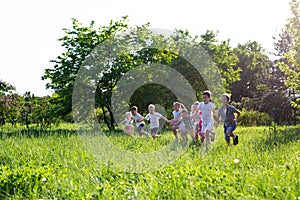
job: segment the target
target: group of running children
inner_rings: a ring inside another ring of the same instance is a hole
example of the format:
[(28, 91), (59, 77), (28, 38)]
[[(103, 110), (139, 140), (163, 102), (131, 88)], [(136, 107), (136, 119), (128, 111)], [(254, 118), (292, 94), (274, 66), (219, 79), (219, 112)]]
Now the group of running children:
[[(151, 136), (155, 139), (158, 137), (159, 125), (159, 119), (162, 119), (172, 126), (172, 130), (176, 139), (178, 139), (178, 132), (179, 132), (183, 140), (188, 140), (188, 134), (190, 134), (191, 138), (196, 142), (200, 140), (202, 144), (205, 140), (207, 144), (214, 140), (213, 126), (222, 123), (224, 124), (224, 133), (225, 139), (228, 145), (230, 144), (230, 137), (233, 137), (233, 145), (238, 145), (238, 135), (233, 133), (236, 128), (236, 123), (240, 117), (240, 112), (233, 106), (229, 105), (230, 99), (230, 95), (226, 94), (226, 93), (222, 95), (222, 106), (216, 115), (216, 107), (211, 101), (211, 91), (203, 91), (202, 96), (203, 102), (196, 101), (191, 107), (190, 114), (182, 103), (176, 102), (173, 103), (173, 119), (169, 120), (159, 113), (155, 111), (155, 105), (151, 104), (148, 107), (149, 113), (144, 117), (138, 113), (138, 108), (134, 105), (130, 111), (125, 113), (125, 119), (120, 124), (125, 124), (126, 134), (132, 137), (134, 130), (133, 121), (135, 122), (139, 133), (148, 136), (150, 135), (144, 130), (145, 120), (150, 121), (150, 128)], [(236, 112), (237, 118), (235, 115)]]

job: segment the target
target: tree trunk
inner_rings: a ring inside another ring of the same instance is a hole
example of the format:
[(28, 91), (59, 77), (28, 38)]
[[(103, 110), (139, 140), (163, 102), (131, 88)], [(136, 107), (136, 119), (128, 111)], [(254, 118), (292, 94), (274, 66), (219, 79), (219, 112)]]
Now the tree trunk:
[(104, 121), (111, 132), (111, 129), (109, 121), (105, 113), (105, 111), (104, 106), (101, 106), (101, 108), (103, 112)]
[(115, 130), (114, 121), (113, 113), (111, 109), (111, 106), (107, 106), (109, 107), (107, 108), (109, 112), (110, 116), (110, 128), (111, 126), (110, 131), (111, 131)]

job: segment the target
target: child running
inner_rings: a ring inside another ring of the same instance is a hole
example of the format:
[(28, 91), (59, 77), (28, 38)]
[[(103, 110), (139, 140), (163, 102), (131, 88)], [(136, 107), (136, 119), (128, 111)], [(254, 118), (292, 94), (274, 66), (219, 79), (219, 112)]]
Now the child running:
[(198, 125), (198, 134), (200, 137), (201, 143), (203, 143), (205, 138), (204, 135), (204, 133), (202, 131), (202, 119), (201, 121), (202, 116), (202, 112), (200, 111), (199, 110), (199, 115), (200, 119)]
[(180, 121), (179, 129), (181, 134), (182, 139), (186, 141), (188, 140), (187, 134), (190, 133), (191, 136), (194, 142), (195, 135), (194, 137), (194, 128), (192, 120), (192, 117), (189, 115), (187, 110), (185, 109), (184, 109), (181, 111), (182, 117)]
[(182, 114), (181, 115), (181, 110), (184, 106), (180, 103), (178, 102), (174, 102), (173, 105), (173, 111), (172, 113), (174, 118), (168, 122), (173, 126), (172, 129), (174, 135), (177, 141), (178, 138), (177, 131), (179, 128), (179, 126)]
[(192, 119), (194, 132), (194, 137), (193, 137), (195, 141), (198, 141), (198, 130), (200, 119), (200, 114), (199, 114), (200, 112), (198, 111), (199, 103), (197, 100), (191, 107), (191, 110), (190, 115)]
[(167, 122), (169, 122), (168, 119), (161, 115), (160, 113), (156, 112), (155, 111), (155, 105), (151, 104), (148, 107), (149, 113), (145, 116), (145, 120), (149, 121), (150, 119), (150, 127), (152, 138), (155, 139), (158, 137), (157, 132), (158, 134), (159, 126), (159, 119), (162, 119), (166, 121)]
[(133, 125), (133, 121), (132, 117), (131, 112), (126, 112), (125, 115), (125, 119), (119, 123), (121, 124), (125, 124), (125, 130), (127, 135), (132, 136), (133, 134), (134, 127)]
[(144, 117), (138, 113), (138, 107), (134, 106), (131, 109), (131, 111), (132, 117), (135, 122), (138, 129), (139, 134), (141, 135), (143, 134), (147, 136), (145, 137), (149, 137), (149, 133), (148, 133), (145, 131), (144, 131), (143, 127), (145, 126)]
[[(221, 120), (224, 124), (224, 131), (225, 139), (228, 145), (230, 144), (230, 137), (233, 137), (233, 145), (237, 145), (238, 143), (238, 135), (233, 133), (233, 132), (236, 128), (236, 122), (239, 120), (240, 116), (240, 111), (239, 111), (233, 106), (229, 105), (230, 99), (230, 95), (226, 93), (222, 95), (222, 100), (221, 98), (222, 103), (222, 107), (220, 108), (218, 112), (217, 120), (218, 122), (221, 116)], [(234, 114), (235, 112), (237, 115), (237, 119)]]
[(199, 110), (200, 110), (202, 114), (201, 118), (202, 122), (202, 132), (206, 140), (206, 144), (210, 144), (210, 139), (212, 131), (214, 121), (215, 111), (215, 106), (211, 101), (211, 92), (209, 91), (205, 91), (202, 93), (203, 103), (202, 101), (199, 105)]

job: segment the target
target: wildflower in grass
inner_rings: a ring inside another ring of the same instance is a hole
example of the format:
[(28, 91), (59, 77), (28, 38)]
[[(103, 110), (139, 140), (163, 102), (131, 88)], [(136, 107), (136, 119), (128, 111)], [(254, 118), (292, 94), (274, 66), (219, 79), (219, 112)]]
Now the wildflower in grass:
[(47, 181), (47, 179), (45, 177), (41, 179), (43, 183)]
[(239, 163), (239, 160), (238, 159), (234, 159), (234, 163)]

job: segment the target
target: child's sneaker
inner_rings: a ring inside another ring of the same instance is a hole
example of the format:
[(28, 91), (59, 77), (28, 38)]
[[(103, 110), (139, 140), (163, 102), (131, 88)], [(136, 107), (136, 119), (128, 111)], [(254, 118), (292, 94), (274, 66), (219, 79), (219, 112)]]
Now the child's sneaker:
[(233, 140), (233, 145), (237, 145), (239, 143), (238, 140), (238, 135), (235, 135), (234, 139)]

